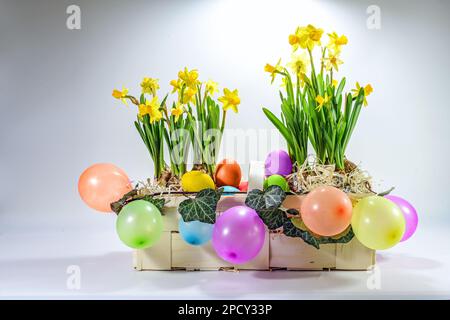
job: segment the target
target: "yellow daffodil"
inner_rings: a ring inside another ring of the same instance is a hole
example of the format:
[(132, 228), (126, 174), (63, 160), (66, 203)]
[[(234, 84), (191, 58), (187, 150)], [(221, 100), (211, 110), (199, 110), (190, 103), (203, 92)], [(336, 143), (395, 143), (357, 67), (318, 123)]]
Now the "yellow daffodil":
[(142, 89), (142, 93), (145, 93), (150, 94), (154, 96), (156, 95), (156, 91), (160, 88), (159, 84), (159, 80), (157, 79), (146, 77), (145, 77), (141, 83), (140, 85)]
[(208, 80), (205, 85), (207, 94), (211, 96), (213, 96), (217, 91), (218, 93), (218, 83), (215, 82), (211, 80)]
[(190, 88), (196, 89), (197, 84), (199, 83), (198, 76), (199, 76), (198, 71), (194, 69), (194, 70), (189, 71), (187, 67), (185, 67), (184, 70), (179, 71), (178, 76), (181, 81), (183, 81), (186, 86)]
[(288, 66), (290, 66), (294, 73), (300, 77), (307, 73), (309, 64), (309, 59), (305, 52), (301, 53), (303, 54), (294, 54), (292, 55), (292, 59), (290, 63), (288, 63)]
[(172, 92), (170, 93), (174, 93), (181, 90), (182, 84), (182, 82), (178, 79), (174, 80), (172, 80), (171, 79), (170, 84), (173, 88)]
[(277, 74), (281, 72), (282, 72), (281, 59), (282, 58), (280, 58), (275, 66), (271, 65), (267, 63), (264, 68), (264, 71), (270, 73), (271, 77), (271, 83), (273, 83)]
[(316, 108), (316, 110), (320, 111), (326, 103), (327, 104), (330, 100), (330, 96), (329, 98), (327, 94), (323, 97), (320, 95), (319, 94), (316, 98), (316, 101), (318, 104)]
[(317, 28), (310, 24), (305, 27), (298, 27), (294, 34), (289, 35), (289, 42), (293, 48), (293, 51), (296, 51), (300, 47), (306, 49), (313, 50), (315, 45), (320, 45), (321, 43), (320, 41), (323, 33), (323, 29)]
[(184, 110), (181, 104), (177, 103), (175, 107), (171, 109), (171, 116), (172, 114), (175, 118), (175, 122), (177, 122), (178, 121), (180, 116), (184, 113)]
[(238, 90), (236, 89), (232, 91), (228, 90), (230, 89), (225, 88), (223, 91), (224, 95), (218, 98), (218, 99), (223, 105), (223, 110), (227, 111), (225, 110), (232, 109), (236, 114), (238, 111), (238, 106), (240, 103), (240, 99), (238, 95)]
[(121, 91), (116, 89), (113, 90), (112, 95), (114, 98), (119, 99), (125, 104), (127, 105), (126, 96), (128, 95), (129, 89), (124, 87), (123, 86)]
[(338, 85), (338, 81), (335, 79), (333, 79), (332, 82), (332, 86), (336, 88)]
[(181, 102), (183, 104), (187, 104), (191, 102), (194, 102), (195, 96), (195, 95), (197, 92), (197, 90), (193, 88), (189, 87), (188, 88), (184, 90), (182, 95)]
[[(371, 84), (367, 84), (364, 88), (364, 106), (367, 106), (368, 104), (366, 97), (370, 95), (373, 91), (373, 86), (372, 88)], [(352, 89), (351, 91), (353, 92), (353, 97), (357, 97), (362, 87), (360, 86), (359, 82), (356, 82), (356, 89)]]
[(138, 106), (139, 116), (142, 117), (148, 114), (150, 118), (150, 122), (152, 123), (161, 120), (163, 115), (159, 109), (160, 106), (158, 96), (157, 98), (156, 96), (151, 99), (153, 100), (147, 100), (146, 99), (145, 104), (141, 104)]
[(329, 42), (327, 45), (327, 47), (331, 50), (336, 52), (340, 52), (341, 48), (341, 46), (346, 45), (348, 42), (348, 40), (346, 36), (344, 35), (339, 36), (336, 32), (332, 32), (334, 33), (328, 34), (329, 38)]
[(338, 66), (342, 64), (343, 64), (343, 62), (339, 57), (339, 56), (338, 52), (333, 52), (329, 51), (328, 54), (328, 56), (324, 59), (326, 63), (326, 70), (331, 70), (333, 67), (337, 72), (338, 70)]

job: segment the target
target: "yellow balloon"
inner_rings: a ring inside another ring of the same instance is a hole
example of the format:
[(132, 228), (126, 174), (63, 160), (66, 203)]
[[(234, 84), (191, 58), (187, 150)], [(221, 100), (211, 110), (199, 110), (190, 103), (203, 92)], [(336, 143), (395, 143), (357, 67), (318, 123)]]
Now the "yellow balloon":
[(193, 170), (184, 174), (181, 179), (182, 189), (186, 192), (198, 192), (204, 189), (215, 189), (215, 184), (211, 177), (207, 174), (197, 170)]
[(356, 238), (366, 247), (376, 250), (382, 250), (390, 248), (400, 241), (405, 231), (405, 220), (402, 212), (399, 207), (389, 200), (379, 196), (370, 196), (360, 200), (353, 209), (351, 224)]

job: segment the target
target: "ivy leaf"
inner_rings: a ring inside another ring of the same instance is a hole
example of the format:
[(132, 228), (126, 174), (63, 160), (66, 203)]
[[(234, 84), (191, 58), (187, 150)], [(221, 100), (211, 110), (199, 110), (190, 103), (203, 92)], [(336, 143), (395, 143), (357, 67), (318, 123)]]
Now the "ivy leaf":
[(306, 231), (304, 231), (298, 228), (292, 223), (290, 219), (286, 219), (283, 225), (283, 232), (286, 236), (291, 237), (297, 237), (301, 238), (304, 242), (313, 246), (317, 249), (320, 249), (320, 243), (318, 239), (313, 236), (310, 232)]
[(162, 215), (163, 213), (162, 209), (163, 209), (165, 203), (165, 199), (161, 198), (155, 198), (152, 196), (146, 195), (141, 199), (149, 202), (156, 206), (161, 213)]
[(154, 198), (154, 196), (150, 195), (139, 195), (137, 189), (133, 189), (122, 197), (121, 199), (110, 204), (112, 211), (118, 214), (124, 206), (133, 201), (138, 200), (144, 200), (149, 202), (155, 205), (161, 213), (162, 214), (164, 214), (162, 210), (166, 201), (162, 198)]
[(321, 244), (334, 243), (347, 243), (353, 239), (354, 235), (354, 233), (351, 227), (350, 227), (346, 233), (342, 236), (338, 238), (332, 237), (322, 237), (318, 240)]
[(278, 209), (269, 209), (257, 211), (258, 214), (268, 228), (270, 230), (274, 230), (279, 228), (283, 226), (284, 223), (287, 218), (285, 212), (277, 208)]
[(286, 213), (287, 213), (293, 216), (299, 216), (300, 213), (299, 212), (297, 209), (292, 208), (287, 210), (286, 209)]
[(220, 200), (221, 192), (218, 192), (212, 189), (204, 189), (197, 193), (196, 197), (192, 199), (187, 199), (180, 203), (178, 210), (182, 217), (185, 222), (194, 221), (198, 221), (211, 224), (215, 224), (216, 214), (216, 209), (219, 198)]
[(259, 211), (270, 209), (276, 209), (280, 207), (286, 196), (286, 193), (279, 186), (273, 185), (268, 188), (264, 191), (256, 189), (250, 191), (245, 200), (245, 204), (258, 212)]

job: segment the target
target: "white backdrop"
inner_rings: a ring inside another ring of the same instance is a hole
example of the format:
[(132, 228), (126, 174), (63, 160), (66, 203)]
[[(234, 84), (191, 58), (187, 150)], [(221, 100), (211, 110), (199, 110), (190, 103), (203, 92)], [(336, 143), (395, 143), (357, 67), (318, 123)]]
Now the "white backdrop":
[[(369, 97), (370, 105), (364, 109), (348, 149), (348, 157), (368, 170), (381, 185), (379, 189), (396, 186), (396, 193), (412, 201), (420, 211), (422, 221), (448, 216), (449, 199), (447, 195), (449, 144), (448, 74), (450, 67), (449, 53), (450, 1), (298, 1), (227, 0), (200, 1), (81, 1), (12, 1), (0, 0), (0, 109), (0, 232), (9, 232), (11, 225), (23, 228), (112, 228), (113, 221), (110, 217), (94, 213), (83, 205), (77, 194), (77, 178), (84, 168), (95, 162), (112, 162), (126, 170), (132, 179), (142, 179), (152, 174), (150, 159), (133, 126), (136, 111), (121, 105), (111, 97), (111, 89), (125, 85), (136, 91), (143, 76), (160, 78), (162, 93), (169, 90), (169, 82), (182, 67), (197, 68), (204, 81), (211, 77), (223, 86), (239, 89), (242, 101), (239, 114), (228, 116), (228, 127), (240, 129), (273, 129), (260, 108), (265, 105), (278, 113), (279, 107), (277, 86), (271, 86), (269, 77), (263, 70), (265, 63), (290, 58), (290, 48), (286, 38), (297, 26), (312, 23), (327, 30), (346, 34), (350, 40), (342, 56), (344, 62), (340, 74), (347, 76), (350, 87), (357, 80), (374, 85), (374, 93)], [(81, 30), (67, 30), (66, 25), (66, 6), (77, 3), (81, 9)], [(373, 3), (381, 8), (381, 30), (368, 30), (366, 8)], [(254, 153), (255, 160), (263, 160), (270, 146), (259, 146)], [(240, 160), (245, 149), (229, 155)]]

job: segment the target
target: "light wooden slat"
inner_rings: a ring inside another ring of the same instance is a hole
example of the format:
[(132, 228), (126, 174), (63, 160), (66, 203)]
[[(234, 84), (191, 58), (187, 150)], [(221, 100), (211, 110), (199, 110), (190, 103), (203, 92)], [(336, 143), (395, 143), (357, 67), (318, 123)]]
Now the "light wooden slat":
[(161, 236), (160, 240), (153, 246), (149, 248), (140, 250), (135, 250), (133, 254), (133, 263), (136, 270), (172, 270), (171, 251), (171, 232), (164, 231)]
[(282, 234), (270, 234), (270, 268), (283, 268), (299, 270), (314, 270), (331, 269), (336, 266), (336, 255), (335, 257), (336, 247), (334, 244), (329, 244), (321, 245), (321, 249), (319, 250), (305, 243), (302, 239), (289, 237)]
[(366, 270), (372, 266), (376, 264), (375, 257), (375, 251), (364, 246), (354, 237), (349, 243), (345, 244), (336, 244), (336, 269), (341, 270)]
[(174, 232), (172, 235), (172, 268), (183, 268), (189, 270), (218, 270), (224, 268), (234, 268), (244, 270), (269, 270), (269, 235), (267, 231), (264, 245), (261, 251), (257, 257), (248, 263), (239, 266), (235, 266), (225, 261), (218, 257), (213, 248), (211, 243), (201, 246), (193, 246), (188, 244), (184, 241), (179, 233)]

